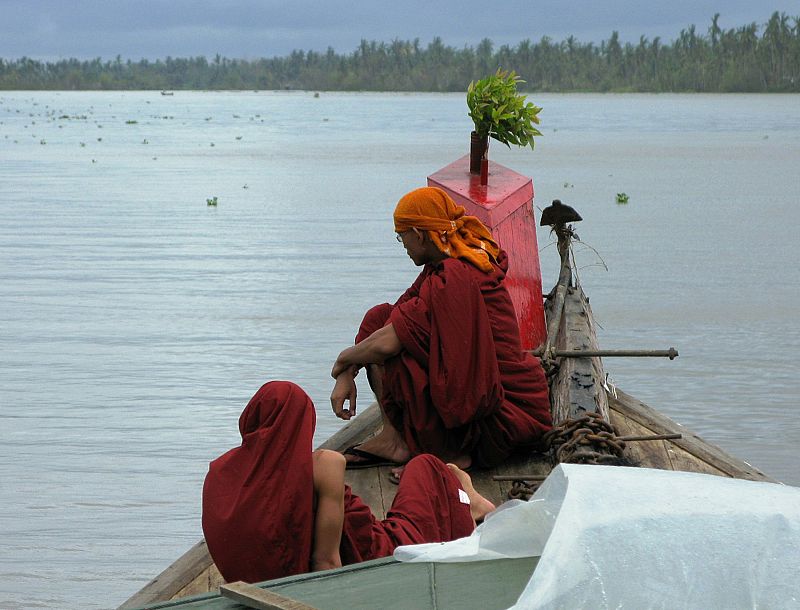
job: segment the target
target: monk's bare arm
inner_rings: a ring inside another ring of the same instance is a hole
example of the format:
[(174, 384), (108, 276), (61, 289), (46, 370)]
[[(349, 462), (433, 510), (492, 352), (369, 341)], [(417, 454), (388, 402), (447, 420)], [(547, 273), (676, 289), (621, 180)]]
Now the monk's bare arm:
[(354, 366), (361, 367), (370, 364), (382, 364), (385, 360), (398, 354), (402, 351), (402, 344), (392, 324), (388, 324), (375, 332), (361, 342), (342, 351), (335, 362), (331, 373), (333, 378), (338, 378), (340, 374)]
[[(341, 419), (348, 420), (356, 415), (356, 409), (357, 387), (355, 381), (355, 377), (358, 372), (358, 367), (354, 366), (341, 372), (336, 378), (336, 382), (331, 395), (331, 402), (333, 410), (336, 416)], [(346, 400), (349, 404), (349, 409), (345, 409), (344, 407)]]
[(344, 477), (346, 461), (343, 455), (337, 452), (326, 450), (316, 450), (313, 455), (313, 479), (316, 501), (316, 510), (314, 526), (314, 540), (311, 561), (311, 570), (316, 571), (335, 568), (342, 565), (339, 549), (341, 539), (344, 516)]

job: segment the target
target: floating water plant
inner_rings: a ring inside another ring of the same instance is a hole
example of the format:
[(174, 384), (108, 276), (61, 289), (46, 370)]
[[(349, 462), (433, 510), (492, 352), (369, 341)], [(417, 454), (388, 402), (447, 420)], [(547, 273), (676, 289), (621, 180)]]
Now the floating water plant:
[(616, 194), (616, 200), (617, 204), (627, 204), (629, 201), (629, 197), (626, 193), (622, 192)]
[(139, 122), (135, 120), (127, 120), (126, 119), (125, 124), (132, 125), (136, 124)]
[(206, 199), (207, 205), (208, 206), (217, 206), (218, 204), (218, 198), (219, 197), (215, 196), (214, 197)]

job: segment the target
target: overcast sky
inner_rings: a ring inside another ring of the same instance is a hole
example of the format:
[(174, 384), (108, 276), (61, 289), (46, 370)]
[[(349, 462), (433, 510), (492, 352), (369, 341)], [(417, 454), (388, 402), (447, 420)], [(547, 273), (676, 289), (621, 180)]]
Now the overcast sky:
[(601, 42), (617, 29), (623, 41), (636, 42), (642, 34), (650, 39), (659, 35), (663, 42), (671, 42), (683, 28), (695, 23), (698, 33), (705, 34), (715, 13), (720, 13), (719, 26), (726, 29), (752, 23), (764, 24), (775, 10), (800, 17), (800, 0), (481, 0), (158, 0), (0, 0), (0, 58), (17, 59), (24, 56), (45, 60), (75, 57), (112, 59), (119, 54), (125, 59), (207, 56), (250, 59), (285, 55), (296, 49), (324, 51), (330, 46), (339, 53), (352, 53), (361, 39), (385, 41), (419, 39), (423, 47), (439, 35), (445, 44), (453, 47), (474, 46), (487, 37), (496, 44), (515, 45), (526, 38), (536, 42), (545, 34), (558, 42), (573, 34), (580, 42)]

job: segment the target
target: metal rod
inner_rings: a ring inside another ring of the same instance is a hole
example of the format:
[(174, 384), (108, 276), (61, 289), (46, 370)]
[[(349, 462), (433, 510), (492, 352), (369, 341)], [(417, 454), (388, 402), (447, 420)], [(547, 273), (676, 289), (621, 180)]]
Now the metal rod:
[(674, 433), (670, 434), (648, 435), (637, 436), (637, 435), (618, 437), (616, 439), (628, 442), (631, 441), (644, 441), (667, 440), (678, 439), (682, 438), (682, 434), (678, 433)]
[[(560, 350), (551, 352), (556, 357), (576, 358), (583, 357), (666, 357), (672, 360), (680, 355), (678, 351), (672, 347), (667, 350), (574, 350), (568, 351)], [(527, 350), (535, 356), (542, 356), (544, 352), (543, 348), (542, 349)]]
[(519, 475), (495, 475), (491, 477), (495, 481), (514, 481), (518, 480), (527, 481), (542, 481), (546, 479), (546, 476), (538, 475), (523, 474)]

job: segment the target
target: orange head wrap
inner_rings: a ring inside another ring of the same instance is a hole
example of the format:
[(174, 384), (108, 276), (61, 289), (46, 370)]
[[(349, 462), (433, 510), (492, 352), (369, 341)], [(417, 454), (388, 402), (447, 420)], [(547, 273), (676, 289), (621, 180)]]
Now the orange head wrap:
[(463, 259), (486, 272), (492, 269), (491, 261), (496, 260), (500, 249), (487, 227), (476, 217), (465, 215), (465, 208), (456, 204), (445, 191), (434, 187), (423, 187), (412, 191), (401, 198), (394, 211), (395, 232), (401, 233), (414, 228), (425, 230), (438, 249), (449, 257)]

